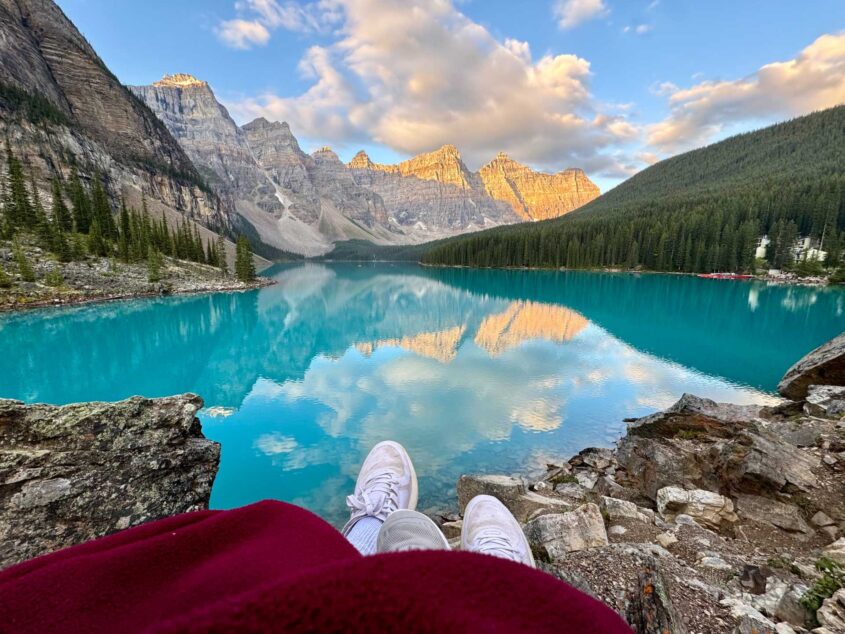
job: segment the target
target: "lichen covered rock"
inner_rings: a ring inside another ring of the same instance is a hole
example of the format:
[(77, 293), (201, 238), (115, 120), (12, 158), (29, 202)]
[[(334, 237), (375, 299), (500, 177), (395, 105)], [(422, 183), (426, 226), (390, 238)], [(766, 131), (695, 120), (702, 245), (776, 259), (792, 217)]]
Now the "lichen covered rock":
[(195, 414), (203, 404), (199, 396), (190, 394), (158, 399), (135, 397), (116, 403), (85, 403), (62, 406), (26, 405), (18, 401), (0, 399), (0, 569), (41, 554), (82, 542), (128, 527), (175, 514), (207, 508), (220, 457), (220, 445), (205, 438)]

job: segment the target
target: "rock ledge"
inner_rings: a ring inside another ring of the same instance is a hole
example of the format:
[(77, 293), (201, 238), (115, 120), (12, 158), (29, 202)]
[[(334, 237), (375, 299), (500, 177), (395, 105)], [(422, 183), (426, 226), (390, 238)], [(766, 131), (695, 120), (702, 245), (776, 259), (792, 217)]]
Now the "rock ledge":
[(220, 458), (220, 445), (205, 438), (195, 414), (202, 406), (202, 398), (192, 394), (155, 399), (132, 398), (116, 403), (83, 403), (64, 406), (26, 405), (19, 401), (0, 399), (0, 568), (46, 553), (152, 520), (184, 512), (206, 509)]

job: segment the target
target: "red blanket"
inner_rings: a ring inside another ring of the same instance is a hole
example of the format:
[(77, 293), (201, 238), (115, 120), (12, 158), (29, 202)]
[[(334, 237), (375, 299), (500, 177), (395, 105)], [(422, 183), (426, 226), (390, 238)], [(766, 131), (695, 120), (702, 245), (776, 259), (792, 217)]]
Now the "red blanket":
[(512, 562), (472, 553), (416, 552), (363, 557), (332, 527), (308, 511), (283, 503), (266, 501), (235, 510), (198, 512), (165, 519), (41, 557), (0, 572), (0, 632), (17, 632), (254, 631), (341, 632), (356, 631), (449, 632), (631, 632), (621, 619), (604, 605), (546, 574)]

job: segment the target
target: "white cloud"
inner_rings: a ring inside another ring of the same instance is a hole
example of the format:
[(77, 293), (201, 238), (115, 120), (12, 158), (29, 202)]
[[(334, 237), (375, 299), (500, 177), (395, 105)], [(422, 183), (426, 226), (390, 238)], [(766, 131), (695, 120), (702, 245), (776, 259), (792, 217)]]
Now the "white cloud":
[(573, 28), (589, 20), (600, 17), (607, 14), (608, 10), (603, 0), (557, 0), (554, 6), (554, 13), (561, 28), (568, 29)]
[(320, 14), (314, 11), (315, 5), (311, 4), (303, 6), (294, 2), (280, 3), (276, 0), (243, 0), (235, 4), (237, 9), (243, 13), (253, 12), (261, 22), (269, 28), (283, 28), (287, 30), (306, 32), (320, 30)]
[(297, 441), (293, 438), (285, 436), (276, 432), (261, 435), (255, 440), (254, 445), (255, 448), (266, 455), (272, 455), (289, 454), (299, 447)]
[(237, 19), (221, 22), (217, 29), (217, 35), (224, 43), (233, 48), (242, 49), (246, 49), (250, 48), (254, 45), (264, 45), (270, 40), (270, 33), (260, 22)]
[(340, 19), (340, 14), (335, 0), (315, 0), (311, 2), (297, 2), (292, 0), (285, 2), (278, 0), (238, 0), (234, 6), (240, 18), (223, 21), (219, 24), (217, 30), (218, 37), (227, 45), (239, 49), (248, 49), (255, 45), (263, 45), (269, 42), (271, 31), (278, 29), (307, 33), (312, 32), (323, 32)]
[(656, 83), (650, 87), (650, 92), (658, 96), (670, 96), (679, 90), (680, 90), (678, 86), (672, 82), (668, 81)]
[(845, 32), (822, 35), (803, 50), (794, 59), (768, 64), (746, 78), (729, 81), (704, 81), (683, 90), (668, 82), (660, 85), (660, 92), (669, 96), (671, 111), (667, 119), (648, 127), (648, 143), (661, 153), (673, 153), (705, 144), (724, 130), (743, 123), (794, 116), (845, 103)]
[(343, 13), (334, 43), (310, 48), (300, 64), (300, 73), (313, 82), (304, 93), (290, 97), (266, 94), (227, 104), (236, 117), (245, 121), (258, 116), (288, 121), (296, 134), (340, 144), (376, 142), (406, 155), (429, 151), (449, 142), (458, 146), (472, 168), (491, 159), (498, 150), (506, 150), (517, 159), (551, 170), (577, 165), (590, 171), (613, 176), (629, 175), (631, 167), (616, 158), (618, 145), (632, 141), (639, 133), (622, 111), (608, 116), (590, 94), (590, 62), (573, 54), (533, 56), (528, 43), (512, 39), (498, 41), (491, 33), (459, 12), (449, 0), (337, 0), (333, 10)]

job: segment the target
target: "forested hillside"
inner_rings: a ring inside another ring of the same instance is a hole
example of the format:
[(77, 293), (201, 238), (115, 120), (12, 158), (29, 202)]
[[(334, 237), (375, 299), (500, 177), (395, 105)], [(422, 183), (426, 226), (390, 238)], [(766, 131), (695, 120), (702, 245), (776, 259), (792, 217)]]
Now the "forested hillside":
[(661, 162), (641, 172), (578, 211), (559, 219), (494, 229), (451, 240), (431, 248), (422, 258), (424, 263), (473, 266), (586, 267), (642, 267), (654, 270), (697, 272), (752, 270), (757, 236), (767, 234), (772, 240), (767, 256), (772, 267), (787, 267), (792, 264), (789, 248), (799, 235), (823, 239), (829, 266), (839, 262), (845, 234), (845, 106), (839, 106), (754, 132), (745, 134)]
[(440, 244), (444, 244), (447, 240), (441, 240), (419, 244), (397, 245), (378, 245), (368, 241), (360, 240), (349, 240), (335, 243), (332, 251), (316, 259), (331, 261), (395, 261), (418, 262), (425, 253)]

